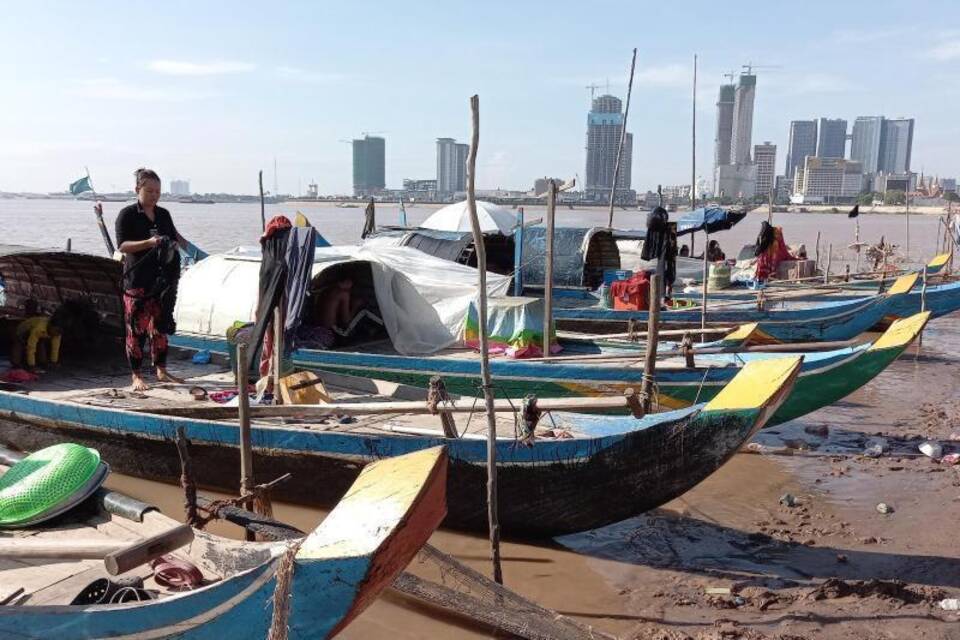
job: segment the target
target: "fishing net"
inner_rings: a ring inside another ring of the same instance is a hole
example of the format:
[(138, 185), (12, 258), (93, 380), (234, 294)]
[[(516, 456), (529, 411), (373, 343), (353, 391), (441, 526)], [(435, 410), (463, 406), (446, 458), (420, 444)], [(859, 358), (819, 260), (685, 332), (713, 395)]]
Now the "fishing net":
[(418, 557), (421, 562), (431, 565), (439, 570), (440, 578), (439, 583), (423, 579), (408, 572), (400, 575), (394, 582), (392, 587), (403, 594), (500, 631), (531, 640), (554, 640), (613, 639), (610, 635), (595, 630), (559, 613), (540, 606), (488, 578), (428, 544), (423, 547)]

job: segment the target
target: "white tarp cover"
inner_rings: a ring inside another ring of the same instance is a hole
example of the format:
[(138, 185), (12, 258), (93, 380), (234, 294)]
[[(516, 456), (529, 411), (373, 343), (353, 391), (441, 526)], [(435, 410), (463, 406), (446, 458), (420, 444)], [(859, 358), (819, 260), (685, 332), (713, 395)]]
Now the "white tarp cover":
[[(436, 211), (423, 222), (420, 226), (424, 228), (446, 231), (453, 231), (468, 232), (472, 230), (467, 201), (448, 205)], [(485, 233), (501, 233), (505, 235), (511, 234), (517, 223), (517, 216), (509, 211), (492, 203), (484, 201), (476, 201), (476, 208), (481, 231)]]
[[(369, 262), (378, 304), (386, 328), (396, 350), (407, 355), (428, 354), (453, 345), (461, 339), (468, 309), (478, 290), (477, 269), (433, 257), (411, 248), (379, 246), (374, 248), (343, 246), (316, 249), (313, 278), (331, 266), (354, 261)], [(222, 337), (235, 321), (253, 322), (257, 300), (260, 259), (255, 249), (243, 248), (230, 253), (210, 256), (189, 269), (181, 277), (175, 317), (179, 331)], [(487, 273), (488, 296), (505, 296), (510, 284), (510, 277)]]

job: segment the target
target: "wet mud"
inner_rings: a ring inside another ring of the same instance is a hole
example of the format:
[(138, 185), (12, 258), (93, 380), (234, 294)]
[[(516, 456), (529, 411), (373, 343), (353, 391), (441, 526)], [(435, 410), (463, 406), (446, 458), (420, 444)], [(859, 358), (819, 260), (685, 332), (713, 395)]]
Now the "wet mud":
[[(960, 452), (960, 325), (955, 317), (935, 320), (925, 332), (922, 346), (915, 346), (867, 386), (836, 405), (764, 432), (742, 453), (692, 491), (660, 509), (602, 529), (540, 542), (506, 540), (502, 547), (506, 585), (539, 604), (623, 639), (776, 639), (891, 638), (960, 639), (960, 612), (941, 609), (941, 600), (960, 597), (960, 465), (951, 465), (949, 455)], [(342, 638), (499, 638), (494, 632), (423, 607), (388, 592), (342, 634)], [(484, 536), (440, 531), (431, 539), (433, 545), (489, 575), (488, 542)], [(182, 499), (177, 488), (119, 476), (110, 483), (158, 503), (168, 514), (180, 514)], [(277, 503), (274, 515), (305, 529), (315, 527), (324, 513)], [(939, 445), (942, 462), (920, 452), (923, 443)], [(410, 571), (426, 575), (430, 568), (415, 560)], [(237, 535), (231, 525), (217, 524), (216, 532)]]

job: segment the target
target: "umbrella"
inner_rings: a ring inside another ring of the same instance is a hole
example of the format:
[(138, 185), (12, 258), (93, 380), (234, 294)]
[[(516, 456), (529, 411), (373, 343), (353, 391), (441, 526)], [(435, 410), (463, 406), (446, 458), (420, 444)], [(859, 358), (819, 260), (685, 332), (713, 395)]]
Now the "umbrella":
[(746, 212), (738, 212), (716, 207), (697, 209), (684, 214), (677, 220), (677, 234), (680, 235), (704, 230), (708, 233), (713, 233), (731, 228), (746, 216)]
[[(472, 230), (467, 202), (463, 201), (446, 206), (436, 211), (419, 226), (424, 228), (446, 231), (455, 231), (464, 232)], [(500, 233), (506, 235), (511, 234), (517, 223), (517, 217), (509, 211), (491, 203), (483, 201), (476, 201), (477, 213), (482, 233)]]

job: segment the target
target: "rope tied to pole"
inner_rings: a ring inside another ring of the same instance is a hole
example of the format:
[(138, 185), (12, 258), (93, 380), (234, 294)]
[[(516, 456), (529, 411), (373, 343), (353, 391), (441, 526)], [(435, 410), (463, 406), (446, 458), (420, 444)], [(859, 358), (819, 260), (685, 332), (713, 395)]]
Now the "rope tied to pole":
[(430, 378), (427, 399), (427, 406), (431, 414), (435, 415), (440, 414), (441, 423), (445, 437), (452, 438), (457, 438), (459, 437), (453, 417), (449, 412), (439, 412), (438, 407), (441, 402), (453, 404), (442, 377), (438, 375), (435, 375)]
[(522, 427), (520, 442), (525, 445), (531, 447), (534, 445), (535, 437), (535, 430), (544, 412), (537, 407), (537, 397), (533, 394), (529, 394), (524, 397), (521, 410), (522, 423)]

